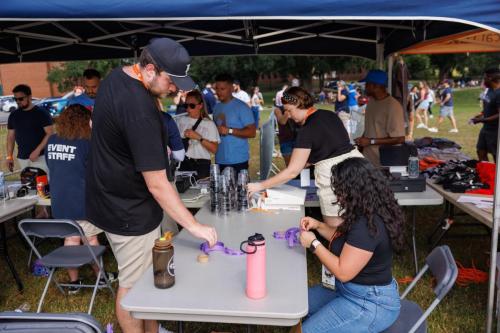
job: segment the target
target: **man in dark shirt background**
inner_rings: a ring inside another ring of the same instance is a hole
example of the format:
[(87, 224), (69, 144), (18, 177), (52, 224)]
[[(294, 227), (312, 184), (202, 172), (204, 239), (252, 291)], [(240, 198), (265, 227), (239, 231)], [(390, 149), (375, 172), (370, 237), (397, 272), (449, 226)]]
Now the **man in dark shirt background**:
[(474, 124), (483, 123), (483, 126), (479, 134), (476, 148), (479, 161), (488, 161), (488, 153), (492, 154), (495, 162), (496, 160), (500, 105), (500, 69), (497, 67), (485, 70), (484, 77), (484, 84), (488, 89), (488, 90), (483, 100), (483, 112), (470, 119)]
[(119, 287), (116, 300), (116, 316), (123, 332), (158, 332), (157, 321), (136, 319), (121, 307), (120, 301), (140, 278), (152, 262), (151, 250), (160, 234), (160, 224), (164, 211), (194, 236), (207, 241), (211, 247), (216, 243), (217, 236), (214, 228), (198, 223), (183, 203), (167, 177), (168, 164), (167, 149), (167, 136), (157, 99), (175, 93), (178, 88), (185, 91), (193, 89), (195, 84), (187, 74), (191, 60), (186, 50), (179, 43), (167, 38), (152, 39), (142, 52), (138, 63), (113, 70), (100, 85), (92, 117), (93, 127), (86, 181), (86, 208), (88, 220), (105, 232), (118, 264)]
[(17, 158), (21, 169), (28, 167), (36, 167), (42, 169), (46, 172), (48, 171), (44, 156), (44, 149), (50, 136), (53, 132), (53, 124), (52, 119), (48, 111), (37, 106), (33, 105), (31, 88), (23, 84), (19, 84), (13, 90), (14, 97), (19, 108), (10, 114), (8, 120), (7, 146), (6, 149), (7, 153), (6, 160), (8, 169), (13, 172), (14, 164), (13, 154), (15, 142), (18, 146), (18, 151)]

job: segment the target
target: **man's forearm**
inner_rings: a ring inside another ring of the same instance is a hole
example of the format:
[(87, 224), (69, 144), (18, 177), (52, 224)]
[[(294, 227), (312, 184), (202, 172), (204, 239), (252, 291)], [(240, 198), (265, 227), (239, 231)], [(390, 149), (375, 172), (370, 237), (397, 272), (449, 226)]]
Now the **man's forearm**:
[(392, 145), (401, 144), (405, 142), (405, 137), (403, 136), (401, 137), (397, 137), (391, 138), (393, 137), (380, 138), (376, 138), (375, 141), (375, 145)]
[(44, 149), (47, 144), (48, 140), (51, 135), (52, 134), (46, 134), (39, 145), (36, 147), (36, 151), (37, 150), (40, 152)]
[(14, 151), (14, 141), (16, 141), (12, 138), (8, 137), (7, 140), (6, 152), (7, 156), (12, 156)]
[(250, 126), (249, 126), (242, 129), (233, 129), (233, 134), (231, 135), (241, 138), (254, 138), (256, 135), (256, 129), (254, 125)]

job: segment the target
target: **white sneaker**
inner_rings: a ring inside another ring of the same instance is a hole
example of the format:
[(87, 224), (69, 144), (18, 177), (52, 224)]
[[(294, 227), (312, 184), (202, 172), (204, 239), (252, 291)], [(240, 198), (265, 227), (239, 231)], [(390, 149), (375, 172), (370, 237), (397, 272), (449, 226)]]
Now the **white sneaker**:
[(438, 131), (438, 129), (434, 127), (430, 128), (428, 128), (428, 131), (433, 133), (437, 133)]
[(429, 116), (429, 119), (433, 119), (434, 117), (431, 113)]
[(168, 330), (164, 328), (160, 325), (159, 325), (158, 329), (158, 333), (175, 333), (172, 331)]
[(450, 128), (449, 133), (458, 133), (459, 132), (458, 129), (451, 129)]
[(417, 125), (416, 128), (427, 128), (427, 126), (425, 124), (421, 123)]

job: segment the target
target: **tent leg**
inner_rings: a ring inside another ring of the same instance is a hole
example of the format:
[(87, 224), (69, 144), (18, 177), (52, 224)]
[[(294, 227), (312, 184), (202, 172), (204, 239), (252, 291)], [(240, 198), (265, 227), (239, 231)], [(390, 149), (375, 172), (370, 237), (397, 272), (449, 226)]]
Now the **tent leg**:
[[(500, 218), (500, 197), (497, 191), (500, 187), (500, 177), (495, 177), (494, 205), (492, 233), (491, 240), (490, 265), (489, 278), (488, 294), (487, 313), (487, 322), (486, 333), (492, 333), (492, 325), (494, 310), (494, 300), (496, 273), (496, 266), (498, 246), (498, 234)], [(498, 160), (496, 163), (496, 174), (500, 176), (500, 164)], [(497, 150), (497, 156), (500, 156), (500, 145), (498, 145)], [(497, 140), (498, 143), (498, 137)]]
[(376, 54), (376, 64), (378, 69), (383, 70), (384, 68), (384, 42), (382, 39), (382, 33), (380, 27), (377, 27), (377, 35)]

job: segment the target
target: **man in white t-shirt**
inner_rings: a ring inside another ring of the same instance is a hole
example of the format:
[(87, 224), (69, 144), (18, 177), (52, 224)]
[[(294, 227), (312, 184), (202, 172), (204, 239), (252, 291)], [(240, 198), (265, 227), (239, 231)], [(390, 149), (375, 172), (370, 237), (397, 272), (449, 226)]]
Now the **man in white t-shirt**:
[(277, 92), (275, 96), (275, 106), (279, 108), (281, 108), (283, 107), (283, 103), (282, 103), (281, 99), (283, 95), (283, 93), (288, 87), (288, 85), (286, 83), (282, 88), (282, 89)]
[(236, 80), (235, 80), (233, 84), (233, 97), (234, 97), (242, 101), (248, 105), (250, 108), (251, 106), (251, 101), (250, 97), (246, 91), (242, 90), (240, 85), (240, 81)]

